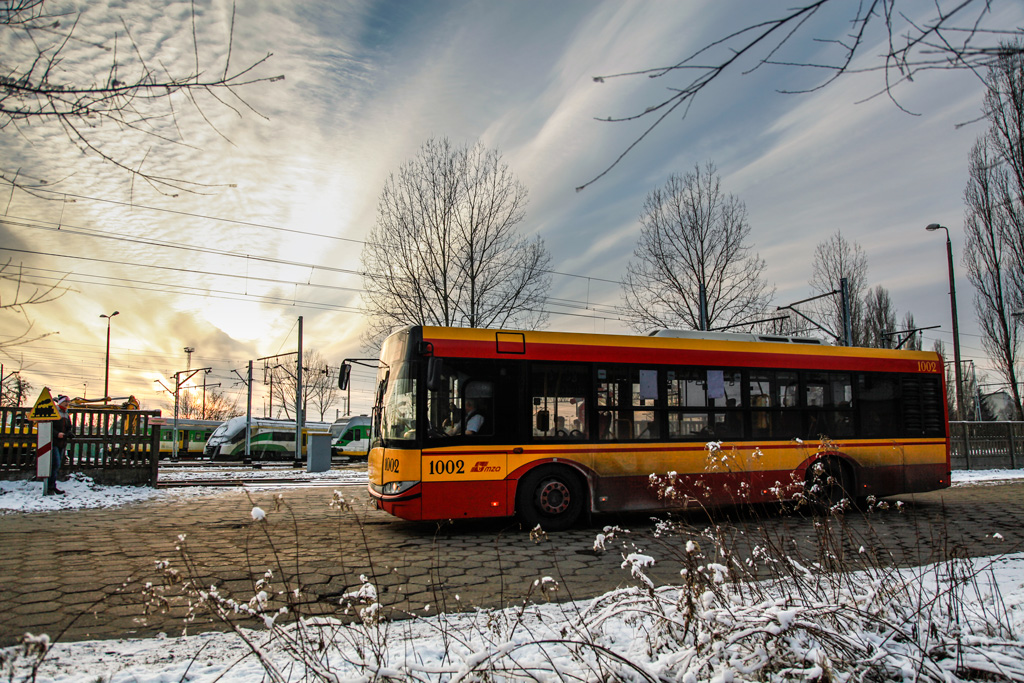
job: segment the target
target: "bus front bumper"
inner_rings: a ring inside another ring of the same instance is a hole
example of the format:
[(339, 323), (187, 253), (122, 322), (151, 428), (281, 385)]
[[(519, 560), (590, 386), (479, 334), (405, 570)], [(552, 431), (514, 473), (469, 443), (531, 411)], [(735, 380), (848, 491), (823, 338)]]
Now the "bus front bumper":
[(375, 501), (377, 508), (404, 519), (418, 521), (469, 518), (503, 517), (513, 515), (515, 481), (507, 480), (482, 481), (477, 480), (456, 482), (419, 482), (396, 493), (385, 493), (387, 485), (381, 486), (372, 483), (368, 485), (368, 493)]

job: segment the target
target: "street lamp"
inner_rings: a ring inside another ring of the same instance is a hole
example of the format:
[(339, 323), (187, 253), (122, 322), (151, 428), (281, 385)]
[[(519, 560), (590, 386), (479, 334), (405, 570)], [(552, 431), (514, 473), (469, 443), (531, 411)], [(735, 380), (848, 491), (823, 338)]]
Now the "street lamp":
[(104, 396), (104, 405), (108, 404), (109, 398), (109, 371), (110, 349), (110, 322), (113, 317), (119, 315), (119, 311), (114, 311), (111, 315), (101, 314), (99, 317), (108, 319), (107, 320), (106, 354), (105, 365)]
[(955, 392), (957, 404), (957, 410), (961, 419), (965, 417), (963, 413), (964, 407), (962, 392), (961, 369), (961, 363), (955, 291), (954, 272), (952, 249), (948, 228), (936, 223), (932, 223), (925, 227), (927, 231), (943, 230), (946, 234), (946, 240), (951, 309), (954, 353), (955, 387)]

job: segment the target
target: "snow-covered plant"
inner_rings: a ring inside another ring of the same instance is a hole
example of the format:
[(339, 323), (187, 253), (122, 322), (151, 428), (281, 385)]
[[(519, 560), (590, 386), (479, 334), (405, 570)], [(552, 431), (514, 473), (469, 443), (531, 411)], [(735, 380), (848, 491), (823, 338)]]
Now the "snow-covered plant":
[[(571, 585), (555, 565), (555, 571), (531, 578), (524, 601), (507, 609), (447, 612), (441, 591), (420, 615), (396, 621), (383, 588), (392, 572), (365, 571), (333, 600), (306, 603), (306, 590), (286, 568), (284, 544), (273, 536), (288, 528), (275, 513), (247, 524), (247, 533), (261, 537), (273, 553), (253, 570), (251, 593), (232, 597), (223, 585), (211, 585), (191, 559), (185, 538), (179, 539), (180, 561), (158, 564), (168, 581), (163, 593), (150, 585), (155, 605), (173, 609), (185, 598), (190, 619), (214, 616), (236, 632), (274, 681), (531, 681), (542, 680), (723, 682), (728, 681), (1024, 681), (1024, 642), (1014, 624), (1023, 623), (1017, 606), (1005, 604), (990, 570), (997, 559), (965, 560), (949, 540), (941, 545), (953, 559), (916, 569), (900, 569), (871, 521), (877, 516), (902, 514), (902, 505), (869, 500), (863, 517), (848, 514), (805, 517), (772, 510), (767, 520), (756, 509), (742, 508), (710, 518), (693, 512), (658, 520), (651, 534), (633, 534), (618, 526), (604, 526), (581, 552), (619, 555), (626, 587), (593, 599), (561, 603)], [(341, 533), (365, 533), (350, 504), (337, 492), (331, 503)], [(652, 566), (679, 568), (672, 585), (660, 585), (652, 578)], [(535, 544), (555, 544), (540, 528), (528, 531)], [(992, 544), (1006, 543), (992, 534)]]
[(381, 607), (377, 599), (378, 595), (376, 587), (365, 575), (360, 575), (361, 586), (355, 591), (346, 593), (342, 596), (341, 603), (347, 614), (350, 609), (357, 608), (360, 618), (365, 625), (376, 625), (382, 620)]
[(35, 635), (31, 633), (25, 633), (15, 647), (0, 649), (0, 680), (11, 681), (36, 681), (39, 670), (50, 649), (51, 643), (49, 636), (45, 634)]

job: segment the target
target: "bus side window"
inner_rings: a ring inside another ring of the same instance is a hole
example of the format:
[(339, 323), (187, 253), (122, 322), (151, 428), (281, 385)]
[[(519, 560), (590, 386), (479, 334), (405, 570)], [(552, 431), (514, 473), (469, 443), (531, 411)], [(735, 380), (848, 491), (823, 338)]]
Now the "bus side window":
[(534, 439), (547, 440), (583, 439), (587, 437), (585, 398), (590, 392), (590, 373), (588, 365), (564, 363), (534, 363), (531, 369), (529, 390), (532, 404), (532, 435)]

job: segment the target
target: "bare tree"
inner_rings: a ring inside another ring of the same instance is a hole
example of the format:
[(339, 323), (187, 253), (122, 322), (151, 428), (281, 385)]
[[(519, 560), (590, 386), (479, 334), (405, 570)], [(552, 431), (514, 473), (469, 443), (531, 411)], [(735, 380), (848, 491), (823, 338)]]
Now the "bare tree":
[[(937, 0), (932, 3), (913, 3), (909, 0), (870, 0), (854, 3), (831, 0), (807, 0), (787, 7), (771, 18), (747, 24), (707, 42), (674, 64), (594, 77), (601, 84), (616, 78), (659, 78), (682, 77), (682, 81), (669, 84), (662, 99), (635, 107), (635, 113), (599, 119), (610, 122), (645, 120), (649, 124), (604, 171), (577, 189), (582, 190), (609, 172), (658, 125), (679, 109), (683, 120), (694, 100), (707, 88), (731, 75), (749, 77), (775, 67), (813, 76), (811, 82), (781, 92), (804, 93), (822, 89), (844, 75), (875, 71), (883, 75), (878, 92), (890, 98), (901, 109), (905, 109), (896, 99), (895, 87), (910, 82), (918, 72), (933, 70), (961, 70), (982, 71), (1005, 55), (1021, 54), (1020, 46), (1001, 43), (1024, 35), (1024, 28), (1004, 26), (992, 11), (998, 0)], [(788, 55), (812, 50), (822, 55), (821, 61), (810, 61)], [(884, 46), (876, 56), (864, 55), (877, 45)], [(828, 33), (816, 34), (819, 26), (830, 27)]]
[[(947, 412), (950, 420), (963, 419), (956, 413), (956, 401), (955, 378), (952, 359), (948, 362), (944, 360), (945, 396), (946, 400)], [(935, 340), (932, 349), (944, 359), (948, 357), (942, 340)]]
[[(25, 125), (50, 127), (87, 155), (95, 156), (164, 192), (194, 191), (202, 185), (162, 175), (144, 168), (145, 144), (141, 159), (131, 161), (110, 150), (99, 130), (110, 125), (121, 134), (136, 134), (157, 144), (184, 143), (177, 127), (180, 121), (177, 103), (189, 103), (211, 127), (213, 121), (204, 108), (211, 104), (238, 113), (243, 109), (253, 110), (239, 93), (247, 86), (279, 80), (284, 76), (261, 76), (257, 73), (271, 55), (238, 67), (231, 64), (233, 35), (227, 36), (228, 48), (222, 64), (212, 67), (202, 63), (196, 23), (200, 21), (193, 4), (191, 33), (193, 37), (192, 61), (176, 62), (174, 68), (148, 63), (125, 20), (111, 27), (111, 35), (77, 35), (82, 15), (51, 9), (53, 3), (46, 0), (11, 0), (0, 5), (0, 130), (20, 132)], [(0, 181), (28, 190), (52, 183), (28, 177), (16, 169), (0, 169)], [(98, 58), (110, 63), (105, 73), (91, 74), (83, 69)], [(234, 8), (230, 22), (234, 28)]]
[(766, 265), (748, 244), (750, 229), (745, 205), (734, 195), (723, 193), (715, 166), (709, 162), (683, 175), (672, 174), (664, 187), (653, 190), (646, 197), (640, 217), (640, 236), (623, 282), (624, 317), (633, 330), (642, 331), (655, 327), (701, 328), (701, 291), (705, 292), (708, 329), (758, 320), (763, 317), (774, 292), (761, 277)]
[[(867, 258), (859, 244), (848, 240), (838, 231), (816, 246), (811, 277), (809, 283), (815, 294), (820, 295), (841, 291), (841, 279), (846, 278), (853, 346), (861, 346), (864, 335), (864, 293), (867, 287)], [(814, 302), (813, 309), (821, 324), (837, 339), (844, 339), (842, 296), (836, 294), (822, 298)]]
[(909, 350), (922, 350), (921, 332), (917, 331), (914, 315), (908, 311), (904, 316), (901, 325), (900, 330), (906, 333), (901, 337), (906, 339), (901, 348)]
[(11, 406), (20, 406), (23, 400), (27, 398), (31, 401), (31, 392), (33, 385), (28, 380), (24, 379), (19, 371), (13, 371), (4, 376), (0, 382), (0, 405)]
[(1013, 316), (1009, 278), (1007, 272), (1012, 266), (1004, 236), (998, 226), (988, 223), (985, 216), (973, 212), (977, 205), (971, 205), (972, 199), (981, 199), (973, 193), (978, 189), (973, 161), (970, 184), (967, 191), (968, 211), (965, 229), (967, 239), (963, 259), (970, 280), (975, 289), (974, 304), (982, 334), (982, 345), (993, 364), (993, 370), (1010, 386), (1010, 393), (1019, 412), (1021, 404), (1017, 378), (1020, 374), (1020, 361), (1021, 341), (1018, 329), (1019, 322)]
[(237, 414), (237, 397), (231, 400), (222, 392), (209, 388), (205, 392), (205, 398), (201, 389), (190, 387), (179, 392), (179, 405), (178, 409), (179, 417), (188, 419), (225, 420)]
[(863, 342), (864, 346), (876, 348), (893, 348), (897, 342), (894, 335), (897, 331), (896, 312), (890, 295), (887, 289), (880, 284), (869, 291), (865, 298), (864, 305), (864, 335)]
[[(310, 404), (319, 414), (319, 420), (323, 420), (327, 412), (337, 399), (340, 391), (337, 387), (336, 380), (332, 381), (326, 361), (320, 352), (314, 349), (305, 349), (303, 353), (303, 412), (309, 417)], [(291, 366), (279, 365), (274, 368), (274, 383), (273, 390), (275, 398), (287, 419), (292, 419), (295, 412), (297, 388), (297, 374), (293, 362)]]
[(1021, 396), (1017, 378), (1021, 373), (1019, 319), (1013, 315), (1024, 308), (1024, 164), (1024, 65), (1020, 55), (1003, 59), (989, 71), (984, 113), (990, 124), (987, 132), (975, 144), (970, 155), (968, 184), (965, 190), (965, 226), (966, 242), (963, 259), (970, 280), (975, 289), (975, 308), (983, 334), (982, 345), (995, 366), (994, 370), (1008, 386), (1020, 419)]
[(12, 266), (12, 260), (0, 264), (0, 319), (3, 323), (3, 336), (0, 336), (0, 354), (7, 355), (7, 348), (33, 342), (56, 332), (36, 334), (32, 331), (34, 324), (28, 313), (28, 307), (44, 304), (59, 298), (68, 290), (62, 286), (63, 279), (55, 283), (45, 284), (36, 282), (25, 274), (23, 266)]
[(379, 200), (377, 220), (362, 254), (364, 274), (364, 306), (370, 322), (366, 342), (369, 347), (398, 325), (425, 324), (490, 328), (511, 326), (534, 329), (547, 321), (543, 305), (551, 278), (546, 270), (550, 257), (540, 237), (531, 241), (519, 235), (516, 227), (524, 220), (527, 192), (495, 150), (487, 150), (481, 145), (455, 147), (446, 139), (428, 140), (416, 156), (388, 178)]
[(312, 408), (319, 416), (319, 421), (324, 421), (328, 410), (333, 406), (340, 396), (336, 375), (332, 376), (328, 365), (323, 355), (316, 351), (311, 350), (304, 354), (306, 360), (304, 365), (305, 373), (303, 377), (306, 400), (306, 409)]

